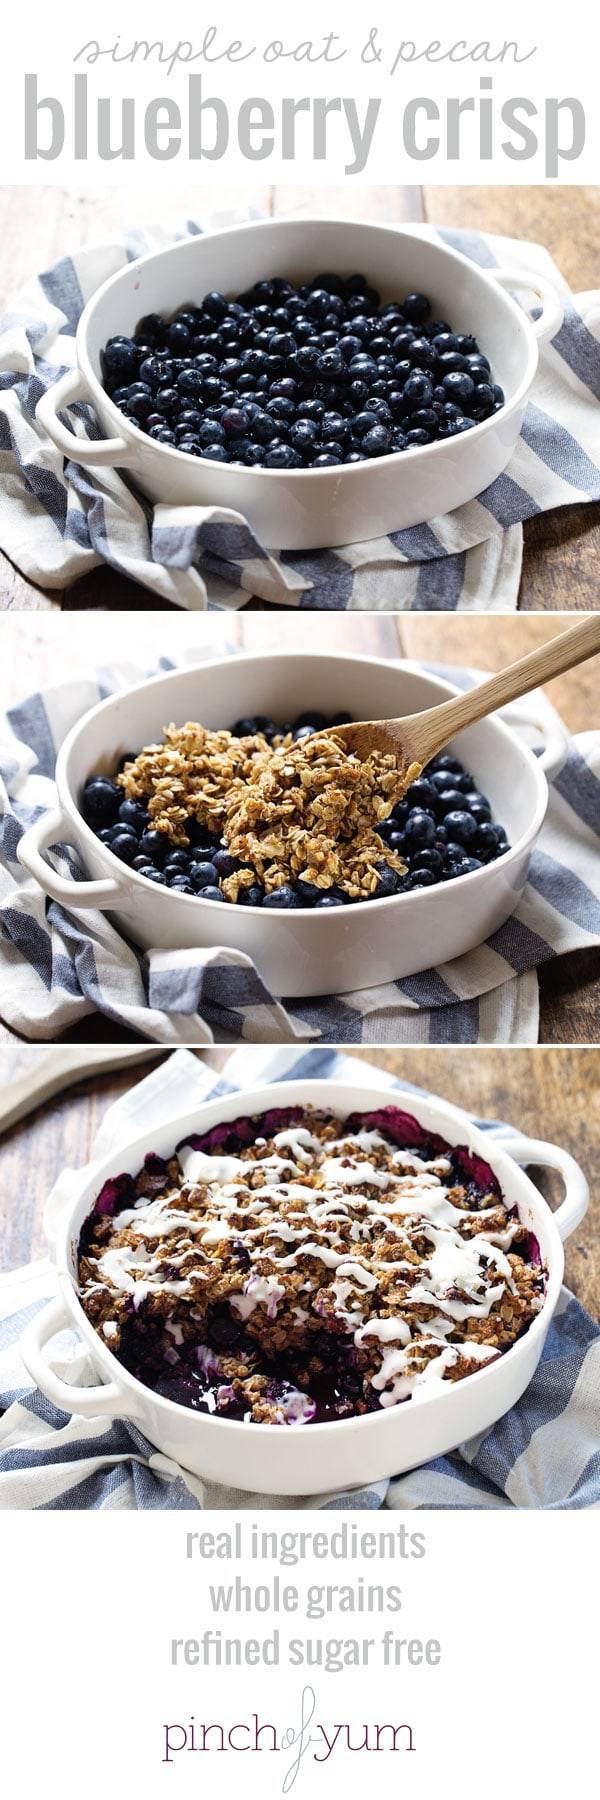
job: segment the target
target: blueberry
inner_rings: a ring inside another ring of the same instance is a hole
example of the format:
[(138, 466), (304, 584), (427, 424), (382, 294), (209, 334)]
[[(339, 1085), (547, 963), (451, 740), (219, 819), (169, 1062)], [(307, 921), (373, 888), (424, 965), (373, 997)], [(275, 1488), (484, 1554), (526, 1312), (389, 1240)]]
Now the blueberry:
[(300, 345), (290, 358), (290, 368), (302, 378), (316, 374), (319, 361), (319, 351), (314, 345)]
[(430, 767), (436, 772), (445, 771), (462, 774), (464, 771), (462, 763), (449, 752), (443, 752), (438, 754), (432, 761)]
[(445, 376), (451, 373), (469, 373), (469, 364), (466, 357), (458, 351), (448, 353), (444, 353), (439, 356), (437, 366), (439, 380), (443, 380)]
[(295, 721), (294, 729), (300, 729), (304, 727), (310, 727), (312, 731), (320, 731), (326, 729), (328, 721), (325, 714), (318, 711), (305, 711), (299, 715)]
[(181, 872), (187, 870), (189, 863), (189, 858), (188, 853), (182, 850), (173, 850), (169, 855), (164, 865), (165, 873), (174, 872)]
[(436, 874), (432, 871), (426, 868), (420, 868), (412, 871), (403, 878), (403, 886), (405, 890), (410, 891), (420, 888), (426, 887), (430, 887), (436, 884), (437, 878)]
[(126, 863), (132, 865), (139, 853), (139, 845), (136, 837), (124, 829), (120, 832), (115, 834), (112, 839), (111, 846), (113, 853)]
[(276, 733), (278, 728), (274, 720), (269, 716), (259, 714), (255, 716), (255, 727), (257, 732), (262, 734), (268, 738), (272, 737)]
[(193, 862), (190, 867), (190, 879), (194, 891), (199, 892), (208, 887), (215, 885), (215, 878), (216, 872), (212, 861), (203, 861), (201, 862)]
[(167, 333), (167, 342), (171, 350), (178, 356), (184, 356), (191, 349), (192, 339), (189, 327), (184, 323), (176, 320), (169, 327)]
[(472, 410), (478, 417), (480, 413), (488, 413), (492, 411), (494, 402), (494, 396), (492, 388), (489, 383), (481, 382), (476, 382), (476, 390), (471, 403)]
[(225, 446), (218, 443), (212, 442), (201, 448), (202, 460), (211, 460), (220, 463), (229, 463), (229, 454)]
[(377, 380), (377, 365), (374, 359), (366, 354), (362, 353), (352, 358), (348, 366), (350, 374), (353, 379), (366, 380)]
[(292, 446), (284, 443), (272, 444), (265, 454), (264, 467), (274, 470), (286, 471), (302, 467), (302, 456)]
[(137, 331), (141, 339), (152, 345), (158, 342), (164, 337), (164, 322), (161, 316), (156, 313), (151, 313), (143, 317), (138, 324)]
[(146, 829), (148, 822), (148, 813), (139, 803), (132, 799), (125, 798), (120, 804), (118, 816), (120, 821), (127, 826), (137, 835)]
[(394, 817), (399, 819), (402, 824), (411, 808), (416, 807), (430, 810), (435, 807), (437, 796), (435, 789), (430, 781), (424, 776), (418, 778), (410, 784), (404, 801), (399, 803), (399, 807), (405, 807), (406, 811), (402, 817), (397, 805), (394, 809)]
[(497, 827), (487, 822), (478, 824), (477, 832), (473, 841), (475, 852), (485, 858), (495, 855), (498, 845)]
[(463, 808), (463, 796), (461, 791), (450, 784), (438, 791), (437, 804), (437, 808), (444, 818), (449, 813), (453, 813)]
[(491, 819), (491, 806), (486, 796), (475, 790), (469, 785), (465, 793), (465, 806), (480, 823), (489, 822)]
[(372, 897), (376, 899), (390, 897), (399, 891), (401, 878), (397, 872), (387, 865), (380, 865), (378, 872), (378, 884)]
[(205, 824), (190, 816), (186, 821), (186, 832), (189, 843), (195, 849), (204, 851), (209, 845), (215, 849), (220, 847), (221, 840), (219, 834), (212, 833)]
[(465, 846), (461, 843), (448, 838), (446, 846), (446, 858), (447, 862), (460, 862), (464, 856), (465, 850)]
[(413, 430), (425, 431), (432, 438), (436, 435), (439, 421), (433, 407), (424, 407), (418, 409), (412, 414), (410, 423)]
[(481, 860), (476, 857), (467, 856), (462, 859), (460, 867), (460, 873), (468, 873), (480, 868), (483, 866)]
[(324, 415), (325, 409), (324, 402), (317, 398), (313, 398), (300, 401), (297, 407), (298, 419), (307, 418), (319, 425)]
[(89, 779), (84, 786), (82, 804), (83, 816), (89, 824), (97, 828), (107, 826), (113, 823), (117, 817), (122, 797), (122, 790), (109, 778), (100, 776)]
[(137, 370), (139, 353), (133, 341), (126, 337), (113, 337), (107, 344), (103, 352), (103, 361), (105, 369), (109, 375), (116, 375), (124, 380), (128, 377), (132, 378)]
[(435, 838), (435, 827), (434, 820), (428, 812), (420, 809), (413, 809), (409, 814), (405, 827), (405, 835), (408, 841), (423, 847), (433, 845)]
[(188, 877), (182, 873), (178, 874), (174, 874), (171, 878), (167, 877), (170, 890), (187, 894), (192, 895), (194, 890)]
[(469, 401), (475, 391), (473, 380), (469, 374), (456, 371), (444, 375), (442, 384), (445, 392), (450, 400), (459, 401), (463, 404)]
[(218, 886), (212, 885), (204, 888), (198, 891), (198, 896), (204, 900), (215, 901), (220, 901), (224, 902), (225, 898)]
[[(281, 396), (275, 396), (268, 401), (265, 410), (269, 415), (289, 425), (293, 423), (295, 416), (295, 407), (293, 401)], [(249, 417), (256, 415), (253, 412)]]
[(237, 903), (245, 906), (256, 907), (262, 905), (264, 896), (264, 889), (258, 884), (253, 884), (252, 886), (241, 888), (238, 894)]
[(248, 412), (242, 407), (231, 407), (224, 412), (221, 423), (223, 433), (229, 438), (245, 435), (249, 431), (251, 422)]
[(330, 411), (325, 411), (321, 423), (321, 435), (323, 441), (335, 440), (345, 446), (349, 445), (352, 435), (352, 428), (349, 420), (338, 413)]
[(147, 871), (144, 871), (145, 877), (148, 880), (156, 884), (167, 885), (165, 876), (162, 870), (160, 870), (154, 867), (150, 867)]
[(183, 369), (177, 377), (177, 391), (184, 396), (198, 397), (202, 395), (204, 383), (204, 375), (198, 367)]
[(362, 447), (365, 454), (370, 457), (375, 457), (388, 453), (391, 448), (392, 441), (390, 432), (383, 424), (379, 423), (366, 432), (362, 440)]
[(430, 311), (430, 302), (426, 295), (417, 293), (407, 295), (402, 303), (402, 312), (404, 317), (409, 323), (420, 324), (426, 319)]
[(394, 830), (396, 831), (387, 832), (384, 840), (387, 844), (389, 849), (400, 856), (405, 857), (410, 853), (411, 848), (414, 850), (416, 846), (417, 840), (411, 839), (407, 839), (404, 831)]
[[(326, 349), (319, 355), (316, 371), (320, 378), (330, 381), (337, 381), (346, 378), (347, 366), (343, 354), (340, 349), (336, 347)], [(354, 363), (358, 359), (352, 359)]]
[(317, 422), (309, 418), (303, 417), (298, 419), (291, 425), (290, 434), (290, 443), (293, 449), (301, 453), (312, 448), (318, 438), (319, 428)]
[(251, 425), (251, 435), (253, 439), (263, 445), (268, 445), (279, 438), (279, 426), (277, 421), (264, 411), (260, 411), (253, 419)]
[(139, 377), (142, 382), (149, 383), (151, 387), (166, 385), (169, 377), (172, 373), (173, 366), (172, 361), (153, 355), (143, 359), (139, 367)]
[(162, 865), (170, 849), (170, 841), (167, 836), (151, 827), (143, 833), (139, 841), (139, 852), (145, 854), (157, 865)]
[(255, 735), (257, 730), (256, 720), (250, 716), (236, 721), (231, 728), (232, 735), (239, 738)]
[(225, 849), (216, 852), (212, 859), (212, 865), (221, 879), (226, 878), (236, 872), (240, 865), (238, 859), (233, 856)]
[(420, 850), (413, 860), (412, 866), (415, 870), (429, 869), (436, 877), (440, 877), (443, 867), (443, 856), (439, 850), (434, 847)]
[(218, 444), (223, 444), (225, 440), (225, 431), (223, 425), (214, 419), (205, 419), (200, 425), (197, 431), (197, 441), (201, 448), (206, 448), (211, 445)]
[(138, 872), (146, 874), (154, 867), (147, 857), (139, 853), (134, 859), (131, 866)]
[(293, 888), (288, 884), (284, 884), (264, 896), (263, 906), (275, 910), (287, 910), (295, 908), (300, 904)]
[(366, 409), (357, 413), (354, 418), (352, 423), (353, 435), (360, 440), (377, 425), (377, 416), (376, 412), (370, 409)]
[(452, 839), (463, 845), (469, 845), (474, 841), (478, 828), (476, 822), (470, 813), (463, 810), (448, 811), (445, 816), (446, 827), (451, 834)]
[(344, 900), (341, 895), (330, 893), (325, 893), (315, 902), (315, 910), (320, 910), (336, 908), (345, 904)]
[(314, 906), (323, 896), (323, 889), (314, 884), (304, 880), (300, 879), (295, 882), (295, 892), (301, 905), (305, 906)]
[(210, 315), (211, 319), (220, 320), (225, 317), (227, 310), (227, 303), (224, 297), (220, 292), (215, 290), (209, 293), (204, 299), (202, 303), (204, 311)]

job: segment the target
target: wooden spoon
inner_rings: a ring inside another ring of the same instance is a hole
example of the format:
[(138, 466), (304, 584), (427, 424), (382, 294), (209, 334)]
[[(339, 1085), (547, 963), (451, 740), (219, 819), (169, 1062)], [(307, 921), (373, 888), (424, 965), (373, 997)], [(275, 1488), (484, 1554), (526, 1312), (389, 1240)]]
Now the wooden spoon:
[(326, 734), (342, 743), (344, 749), (365, 760), (373, 752), (394, 756), (405, 777), (405, 789), (428, 762), (459, 732), (542, 683), (600, 652), (600, 616), (594, 615), (577, 623), (542, 647), (527, 654), (470, 691), (415, 714), (392, 720), (353, 723), (335, 728)]

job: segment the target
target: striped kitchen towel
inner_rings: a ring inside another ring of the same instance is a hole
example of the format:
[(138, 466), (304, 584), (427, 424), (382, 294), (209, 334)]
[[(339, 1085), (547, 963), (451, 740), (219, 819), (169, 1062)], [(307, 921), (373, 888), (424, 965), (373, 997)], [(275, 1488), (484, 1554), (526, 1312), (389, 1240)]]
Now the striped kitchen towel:
[[(18, 295), (0, 327), (0, 546), (27, 578), (46, 588), (63, 589), (102, 562), (124, 573), (167, 604), (190, 609), (237, 609), (253, 598), (279, 606), (347, 610), (512, 610), (517, 606), (525, 519), (555, 508), (600, 499), (600, 292), (573, 295), (542, 246), (465, 230), (417, 229), (462, 251), (481, 266), (514, 269), (516, 288), (522, 289), (526, 273), (551, 278), (565, 302), (564, 324), (542, 353), (519, 441), (507, 470), (473, 502), (423, 525), (333, 551), (281, 553), (258, 542), (244, 517), (227, 508), (152, 506), (113, 468), (84, 469), (76, 460), (66, 462), (37, 425), (34, 409), (43, 391), (76, 363), (75, 332), (83, 306), (108, 277), (139, 256), (204, 228), (190, 221), (180, 233), (141, 229), (103, 244), (83, 247), (38, 276)], [(90, 408), (78, 403), (70, 416), (78, 436), (92, 437), (101, 431)]]
[[(72, 681), (29, 697), (0, 720), (0, 1010), (8, 1025), (28, 1039), (52, 1039), (96, 1010), (143, 1036), (160, 1043), (309, 1042), (381, 1044), (440, 1042), (533, 1043), (538, 1039), (538, 969), (557, 956), (600, 944), (600, 731), (567, 738), (553, 709), (540, 693), (507, 709), (504, 716), (531, 739), (531, 719), (560, 741), (561, 766), (551, 781), (549, 810), (531, 864), (528, 884), (512, 918), (483, 945), (453, 961), (374, 988), (321, 998), (288, 1001), (271, 993), (248, 957), (229, 948), (142, 952), (122, 936), (105, 913), (50, 903), (18, 861), (18, 843), (25, 827), (55, 803), (54, 769), (57, 749), (74, 722), (108, 692), (143, 676), (130, 669), (106, 669), (95, 680)], [(53, 853), (58, 869), (77, 880), (85, 874), (75, 850), (64, 845)], [(481, 675), (454, 669), (444, 671), (459, 686), (468, 686)]]
[[(519, 1403), (488, 1431), (419, 1469), (353, 1490), (301, 1498), (256, 1495), (200, 1480), (155, 1450), (134, 1424), (97, 1417), (84, 1420), (58, 1410), (32, 1385), (19, 1356), (19, 1339), (29, 1321), (57, 1292), (52, 1265), (46, 1261), (0, 1279), (0, 1509), (93, 1509), (301, 1508), (356, 1509), (590, 1508), (600, 1505), (600, 1328), (564, 1288), (536, 1375)], [(154, 1126), (208, 1098), (258, 1084), (302, 1077), (331, 1077), (413, 1093), (418, 1090), (369, 1065), (328, 1050), (241, 1050), (235, 1051), (220, 1077), (185, 1051), (177, 1052), (107, 1110), (94, 1145), (94, 1158), (104, 1156), (147, 1123)], [(76, 1330), (61, 1333), (50, 1351), (53, 1369), (70, 1384), (87, 1385), (97, 1378)], [(46, 1217), (54, 1229), (68, 1201), (73, 1174), (64, 1170), (50, 1199)], [(479, 1121), (491, 1134), (509, 1137), (511, 1131), (495, 1122)]]

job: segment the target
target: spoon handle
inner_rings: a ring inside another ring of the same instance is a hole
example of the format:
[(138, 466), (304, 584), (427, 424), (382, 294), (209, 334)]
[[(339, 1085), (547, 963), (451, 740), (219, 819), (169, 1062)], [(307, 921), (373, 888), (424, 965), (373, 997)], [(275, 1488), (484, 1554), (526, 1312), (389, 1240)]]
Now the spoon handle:
[(421, 714), (413, 715), (410, 721), (410, 745), (414, 755), (421, 761), (429, 760), (458, 732), (541, 684), (571, 668), (600, 651), (600, 617), (595, 614), (579, 622), (550, 640), (547, 644), (529, 653), (464, 695), (460, 695)]

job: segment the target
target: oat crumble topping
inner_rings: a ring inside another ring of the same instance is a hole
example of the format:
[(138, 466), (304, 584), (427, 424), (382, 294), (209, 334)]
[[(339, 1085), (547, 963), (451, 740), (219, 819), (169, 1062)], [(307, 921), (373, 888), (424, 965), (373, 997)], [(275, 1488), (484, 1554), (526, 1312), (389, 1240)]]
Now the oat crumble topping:
[(407, 772), (399, 769), (393, 756), (374, 752), (364, 761), (345, 750), (332, 731), (295, 743), (290, 734), (271, 743), (260, 733), (240, 739), (227, 730), (212, 731), (192, 721), (181, 727), (167, 726), (162, 743), (145, 747), (116, 778), (128, 797), (147, 805), (152, 825), (178, 847), (186, 844), (189, 818), (220, 834), (231, 854), (247, 865), (222, 882), (225, 898), (235, 902), (241, 890), (259, 879), (267, 892), (299, 878), (324, 889), (336, 885), (355, 900), (375, 892), (382, 863), (402, 875), (407, 865), (378, 835), (377, 827), (390, 813), (419, 769), (416, 764)]

